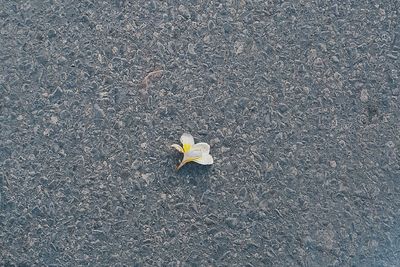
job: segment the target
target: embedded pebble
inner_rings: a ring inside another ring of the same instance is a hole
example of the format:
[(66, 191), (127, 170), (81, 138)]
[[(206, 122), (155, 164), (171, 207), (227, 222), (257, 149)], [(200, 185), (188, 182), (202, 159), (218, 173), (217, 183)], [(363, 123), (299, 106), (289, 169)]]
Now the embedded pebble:
[(332, 168), (336, 168), (337, 164), (336, 161), (332, 160), (331, 162), (330, 160), (330, 165)]
[(361, 102), (365, 102), (364, 103), (368, 101), (369, 97), (368, 91), (366, 89), (362, 89), (360, 94), (360, 98)]

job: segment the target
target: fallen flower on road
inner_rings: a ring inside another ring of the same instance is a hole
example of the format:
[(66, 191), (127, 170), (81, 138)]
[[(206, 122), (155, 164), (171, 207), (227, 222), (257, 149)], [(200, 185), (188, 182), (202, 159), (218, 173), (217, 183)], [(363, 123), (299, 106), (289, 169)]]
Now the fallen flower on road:
[(204, 165), (209, 165), (213, 164), (213, 159), (210, 154), (210, 146), (206, 143), (199, 143), (195, 144), (194, 139), (192, 135), (187, 133), (183, 133), (180, 139), (182, 146), (174, 143), (171, 147), (176, 149), (180, 152), (184, 154), (184, 156), (181, 162), (177, 167), (177, 171), (188, 162), (195, 162)]

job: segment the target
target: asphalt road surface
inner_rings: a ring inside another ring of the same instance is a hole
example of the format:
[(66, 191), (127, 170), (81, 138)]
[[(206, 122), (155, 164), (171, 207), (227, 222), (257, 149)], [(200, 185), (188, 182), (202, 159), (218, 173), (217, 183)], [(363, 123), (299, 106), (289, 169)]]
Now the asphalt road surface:
[[(377, 1), (321, 1), (214, 0), (68, 1), (48, 0), (14, 1), (0, 0), (0, 266), (400, 266), (400, 87), (400, 2), (395, 0)], [(182, 132), (192, 133), (196, 142), (209, 142), (215, 162), (210, 166), (187, 164), (178, 173), (175, 169), (181, 157), (170, 145), (178, 142)]]

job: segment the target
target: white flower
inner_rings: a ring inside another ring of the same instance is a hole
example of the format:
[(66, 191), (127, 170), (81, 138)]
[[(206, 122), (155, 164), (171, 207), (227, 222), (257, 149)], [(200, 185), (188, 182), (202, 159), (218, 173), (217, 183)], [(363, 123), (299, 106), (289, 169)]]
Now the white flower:
[(203, 165), (209, 165), (213, 164), (213, 157), (209, 154), (210, 150), (210, 146), (206, 143), (199, 143), (195, 144), (193, 136), (185, 132), (180, 139), (182, 146), (174, 143), (171, 147), (176, 149), (180, 152), (184, 154), (184, 156), (181, 162), (177, 167), (177, 171), (178, 170), (187, 163), (192, 161)]

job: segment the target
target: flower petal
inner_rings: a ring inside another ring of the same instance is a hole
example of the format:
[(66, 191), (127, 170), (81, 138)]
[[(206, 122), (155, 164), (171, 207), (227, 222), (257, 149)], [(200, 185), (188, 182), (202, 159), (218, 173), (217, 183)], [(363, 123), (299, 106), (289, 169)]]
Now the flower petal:
[(193, 161), (195, 161), (201, 158), (202, 156), (202, 154), (200, 150), (196, 151), (190, 150), (189, 152), (185, 152), (184, 155), (184, 156), (181, 162), (177, 167), (177, 171), (178, 170), (187, 163)]
[(203, 154), (202, 157), (199, 158), (194, 160), (193, 161), (200, 164), (205, 165), (209, 165), (213, 164), (213, 159), (211, 155), (207, 154)]
[(194, 150), (190, 150), (189, 152), (185, 152), (183, 161), (188, 161), (186, 162), (193, 161), (202, 157), (203, 156), (202, 152), (197, 150), (198, 151)]
[(180, 145), (176, 144), (174, 144), (170, 146), (174, 148), (177, 150), (181, 153), (184, 153), (183, 149)]
[(192, 146), (191, 150), (201, 151), (203, 155), (204, 154), (209, 154), (210, 152), (210, 145), (206, 143), (197, 143)]
[(180, 139), (181, 143), (184, 144), (189, 144), (190, 146), (194, 145), (194, 139), (192, 135), (188, 133), (183, 133)]

